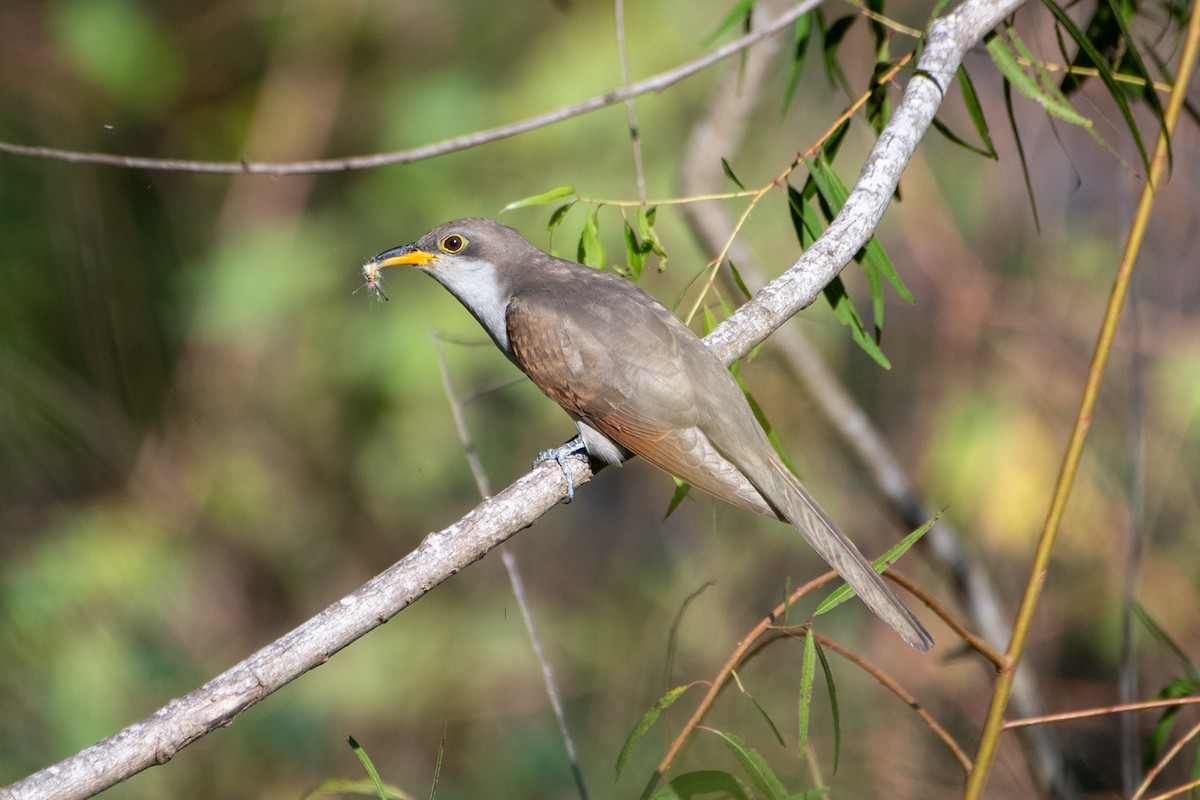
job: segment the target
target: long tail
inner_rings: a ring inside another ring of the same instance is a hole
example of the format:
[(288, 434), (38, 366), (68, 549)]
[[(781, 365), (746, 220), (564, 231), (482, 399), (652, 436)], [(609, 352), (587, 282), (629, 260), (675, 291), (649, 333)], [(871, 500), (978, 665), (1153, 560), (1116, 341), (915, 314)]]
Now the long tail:
[(829, 517), (783, 464), (773, 460), (769, 471), (772, 485), (757, 487), (787, 521), (791, 523), (826, 562), (838, 572), (871, 610), (917, 650), (926, 651), (933, 645), (932, 637), (848, 538), (840, 531)]

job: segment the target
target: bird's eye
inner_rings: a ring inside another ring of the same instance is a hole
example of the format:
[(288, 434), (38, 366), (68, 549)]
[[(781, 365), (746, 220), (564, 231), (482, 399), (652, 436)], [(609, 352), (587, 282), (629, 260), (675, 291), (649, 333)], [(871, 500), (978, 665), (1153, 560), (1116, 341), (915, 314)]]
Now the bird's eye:
[(454, 254), (459, 252), (464, 248), (467, 243), (465, 237), (458, 234), (451, 234), (446, 236), (440, 241), (439, 245), (442, 250), (450, 254)]

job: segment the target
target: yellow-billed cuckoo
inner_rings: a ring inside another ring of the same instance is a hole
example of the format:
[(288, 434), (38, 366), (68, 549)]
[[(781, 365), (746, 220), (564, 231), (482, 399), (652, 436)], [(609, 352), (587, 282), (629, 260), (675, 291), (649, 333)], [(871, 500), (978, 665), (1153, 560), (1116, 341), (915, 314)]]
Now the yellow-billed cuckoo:
[(927, 651), (933, 639), (777, 456), (731, 373), (678, 317), (642, 290), (621, 277), (551, 256), (533, 246), (514, 230), (490, 219), (472, 218), (441, 224), (414, 243), (382, 252), (364, 268), (370, 284), (378, 285), (378, 267), (413, 265), (435, 278), (478, 320), (501, 351), (574, 420), (588, 455), (602, 462), (619, 464), (633, 453), (686, 482), (736, 506), (790, 522), (878, 616), (916, 648)]

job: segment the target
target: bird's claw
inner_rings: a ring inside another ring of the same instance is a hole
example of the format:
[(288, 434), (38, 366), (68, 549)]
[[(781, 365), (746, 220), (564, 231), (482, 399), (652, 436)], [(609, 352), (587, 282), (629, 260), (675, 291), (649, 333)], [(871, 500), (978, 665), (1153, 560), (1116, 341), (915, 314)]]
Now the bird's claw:
[(556, 462), (562, 471), (567, 485), (567, 495), (564, 502), (568, 504), (573, 501), (574, 489), (574, 481), (565, 461), (569, 458), (576, 458), (582, 460), (586, 463), (589, 459), (586, 448), (580, 436), (576, 437), (559, 447), (545, 450), (538, 454), (534, 462), (534, 468), (545, 462), (552, 460)]

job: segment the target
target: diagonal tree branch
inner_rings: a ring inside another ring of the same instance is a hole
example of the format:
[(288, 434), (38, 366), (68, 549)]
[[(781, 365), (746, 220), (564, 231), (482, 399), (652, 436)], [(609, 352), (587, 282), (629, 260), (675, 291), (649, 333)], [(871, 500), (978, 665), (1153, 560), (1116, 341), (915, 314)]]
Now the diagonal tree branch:
[[(566, 495), (564, 476), (557, 464), (546, 463), (479, 505), (456, 524), (430, 535), (403, 560), (291, 632), (188, 695), (171, 701), (151, 716), (78, 753), (0, 791), (0, 800), (69, 799), (89, 797), (151, 766), (167, 762), (180, 749), (216, 728), (391, 618), (420, 597), (532, 523)], [(918, 71), (867, 160), (860, 179), (841, 212), (818, 241), (790, 269), (716, 329), (705, 341), (727, 364), (744, 355), (813, 299), (868, 239), (885, 210), (905, 165), (928, 127), (952, 77), (969, 47), (1022, 4), (1023, 0), (966, 0), (957, 10), (932, 24)], [(568, 464), (575, 484), (589, 480), (593, 471), (573, 459)], [(398, 160), (342, 163), (330, 170), (402, 162)], [(491, 140), (481, 139), (456, 145), (460, 148)], [(765, 37), (782, 25), (752, 34)], [(614, 92), (610, 102), (619, 102), (625, 96)]]

